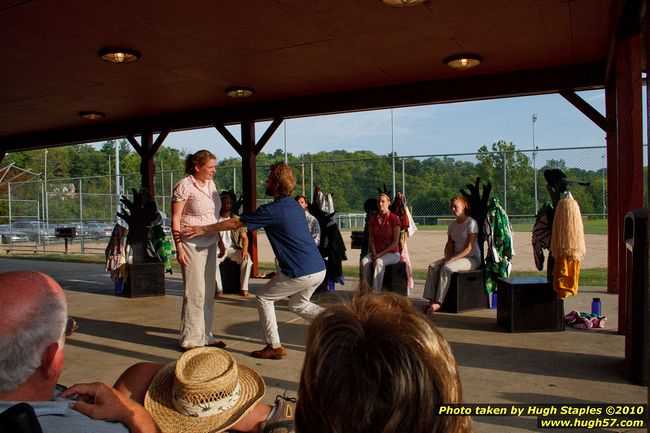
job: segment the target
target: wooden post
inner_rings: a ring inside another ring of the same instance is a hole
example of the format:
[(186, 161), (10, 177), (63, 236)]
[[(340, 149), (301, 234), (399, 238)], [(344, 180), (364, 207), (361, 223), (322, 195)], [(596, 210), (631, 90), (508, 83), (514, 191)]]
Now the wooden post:
[[(275, 118), (257, 143), (255, 141), (255, 121), (251, 119), (246, 119), (241, 122), (241, 143), (239, 143), (225, 127), (223, 123), (215, 122), (214, 126), (229, 143), (238, 153), (242, 158), (242, 189), (244, 213), (248, 213), (252, 212), (257, 208), (256, 203), (256, 156), (263, 148), (282, 122), (283, 118)], [(253, 275), (258, 275), (257, 235), (255, 231), (249, 234), (249, 252), (253, 261), (252, 271)]]
[(632, 36), (619, 38), (616, 43), (616, 92), (617, 130), (618, 134), (616, 162), (618, 166), (616, 185), (618, 193), (618, 202), (615, 208), (610, 206), (610, 213), (617, 212), (617, 225), (616, 232), (619, 239), (616, 246), (616, 251), (618, 255), (618, 265), (619, 321), (618, 326), (619, 334), (625, 333), (627, 320), (626, 313), (626, 274), (625, 270), (626, 252), (623, 236), (625, 214), (629, 211), (643, 207), (643, 183), (638, 181), (643, 178), (642, 162), (643, 158), (642, 125), (641, 40), (640, 33)]
[(618, 209), (618, 195), (617, 180), (618, 176), (617, 153), (618, 146), (617, 141), (616, 102), (616, 81), (613, 75), (605, 86), (605, 106), (607, 127), (606, 132), (607, 176), (607, 202), (608, 232), (607, 243), (608, 249), (607, 266), (608, 270), (607, 275), (607, 293), (618, 293), (619, 289), (619, 256), (617, 246), (621, 241), (622, 233), (619, 233)]
[[(242, 174), (242, 186), (244, 213), (248, 213), (253, 212), (256, 208), (256, 158), (257, 154), (255, 146), (255, 122), (251, 120), (245, 120), (241, 122)], [(256, 276), (259, 272), (258, 264), (257, 231), (249, 232), (249, 252), (253, 260), (252, 273)]]

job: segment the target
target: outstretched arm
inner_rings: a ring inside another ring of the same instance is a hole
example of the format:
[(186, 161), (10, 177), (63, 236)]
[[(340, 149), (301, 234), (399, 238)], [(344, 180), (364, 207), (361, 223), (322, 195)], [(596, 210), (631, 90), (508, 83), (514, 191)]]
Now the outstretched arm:
[(199, 236), (216, 232), (232, 230), (238, 229), (244, 226), (239, 218), (234, 217), (224, 221), (204, 226), (194, 226), (187, 228), (183, 230), (183, 234), (190, 239)]

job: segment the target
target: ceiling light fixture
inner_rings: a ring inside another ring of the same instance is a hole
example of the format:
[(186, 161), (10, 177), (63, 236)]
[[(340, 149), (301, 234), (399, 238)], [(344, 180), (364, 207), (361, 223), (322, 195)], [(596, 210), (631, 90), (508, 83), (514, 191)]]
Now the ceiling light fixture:
[(477, 55), (471, 54), (461, 54), (448, 57), (443, 62), (453, 69), (465, 70), (478, 66), (482, 61), (482, 57)]
[(232, 98), (246, 98), (251, 96), (255, 94), (255, 93), (254, 89), (245, 87), (230, 87), (232, 88), (227, 88), (225, 91), (226, 95)]
[(385, 4), (396, 7), (400, 7), (413, 6), (420, 4), (426, 1), (427, 0), (382, 0)]
[(141, 57), (140, 53), (133, 50), (121, 48), (107, 48), (99, 51), (98, 54), (102, 60), (107, 62), (119, 64), (124, 63), (129, 63), (137, 61)]
[(80, 111), (82, 112), (78, 112), (79, 117), (84, 118), (82, 119), (93, 120), (100, 119), (106, 117), (106, 114), (102, 112), (92, 111)]

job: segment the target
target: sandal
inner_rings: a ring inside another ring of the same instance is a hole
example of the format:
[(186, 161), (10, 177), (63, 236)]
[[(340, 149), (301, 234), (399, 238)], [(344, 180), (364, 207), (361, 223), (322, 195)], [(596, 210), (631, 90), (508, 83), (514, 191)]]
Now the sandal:
[(249, 297), (250, 295), (250, 294), (249, 290), (241, 290), (241, 296), (245, 297)]

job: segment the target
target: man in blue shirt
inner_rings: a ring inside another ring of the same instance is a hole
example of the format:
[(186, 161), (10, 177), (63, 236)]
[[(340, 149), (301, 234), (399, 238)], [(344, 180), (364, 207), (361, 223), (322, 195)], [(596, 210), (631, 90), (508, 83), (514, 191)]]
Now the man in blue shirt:
[(185, 231), (189, 238), (210, 232), (232, 230), (245, 226), (250, 232), (263, 227), (279, 264), (280, 270), (271, 280), (256, 293), (260, 323), (267, 346), (251, 353), (252, 357), (267, 359), (281, 359), (286, 357), (286, 351), (280, 342), (274, 306), (275, 301), (288, 296), (290, 309), (301, 317), (310, 320), (320, 314), (322, 308), (310, 301), (311, 295), (322, 282), (325, 277), (325, 264), (311, 236), (302, 208), (292, 197), (296, 181), (290, 167), (284, 163), (277, 163), (271, 166), (269, 175), (266, 181), (266, 193), (275, 200), (258, 208), (255, 212), (212, 225), (190, 228)]
[[(152, 433), (160, 431), (144, 407), (132, 400), (128, 396), (105, 384), (99, 383), (77, 385), (63, 392), (57, 389), (56, 385), (63, 368), (65, 337), (72, 332), (71, 322), (67, 317), (67, 306), (64, 292), (56, 281), (43, 273), (32, 271), (0, 272), (0, 413), (19, 402), (27, 402), (33, 407), (40, 425), (44, 433), (53, 432), (81, 433), (86, 432), (111, 433)], [(146, 389), (147, 383), (137, 383), (138, 388)], [(76, 401), (69, 399), (74, 393), (79, 397)], [(139, 382), (141, 378), (133, 378)], [(132, 386), (124, 383), (127, 388)]]

